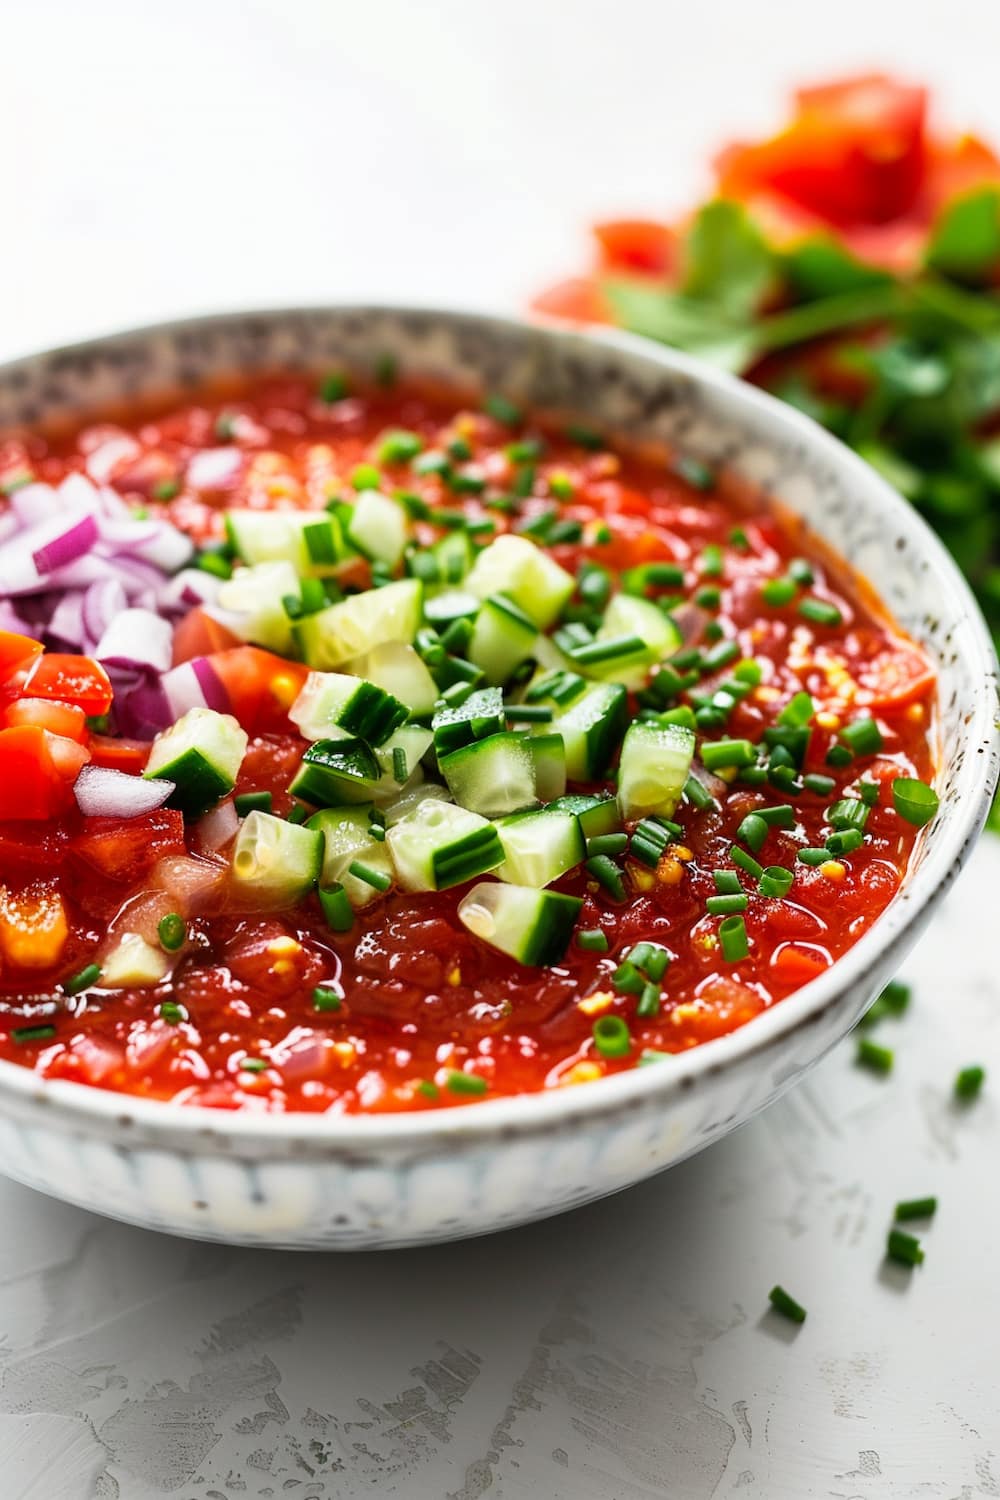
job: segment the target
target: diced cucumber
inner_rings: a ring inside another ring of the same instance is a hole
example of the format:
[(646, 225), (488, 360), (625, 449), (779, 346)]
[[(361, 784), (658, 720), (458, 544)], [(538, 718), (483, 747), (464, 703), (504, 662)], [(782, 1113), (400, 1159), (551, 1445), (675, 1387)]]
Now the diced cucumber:
[[(381, 746), (375, 749), (375, 757), (383, 774), (373, 792), (373, 799), (379, 803), (394, 802), (404, 788), (417, 787), (425, 778), (420, 762), (432, 744), (432, 732), (421, 725), (403, 725)], [(404, 770), (402, 777), (397, 777), (397, 770)]]
[(289, 717), (305, 739), (313, 740), (334, 737), (339, 733), (363, 738), (372, 746), (381, 745), (410, 715), (406, 705), (374, 684), (346, 674), (314, 672), (309, 674), (289, 712)]
[(470, 536), (463, 530), (453, 530), (435, 543), (431, 549), (433, 555), (436, 560), (441, 581), (447, 585), (452, 586), (462, 583), (473, 564), (473, 552)]
[(248, 746), (248, 736), (235, 718), (204, 707), (192, 707), (172, 726), (154, 740), (143, 776), (148, 779), (163, 779), (174, 783), (175, 789), (169, 800), (171, 805), (196, 818), (233, 789)]
[(405, 704), (412, 714), (422, 717), (432, 713), (438, 697), (438, 689), (433, 677), (413, 647), (405, 643), (392, 641), (381, 644), (365, 655), (347, 663), (350, 673), (373, 683)]
[(292, 625), (282, 600), (290, 596), (299, 597), (301, 584), (293, 565), (286, 560), (258, 564), (237, 570), (231, 579), (222, 584), (217, 597), (219, 609), (225, 611), (226, 622), (242, 639), (285, 656), (293, 655)]
[(479, 554), (466, 581), (466, 586), (482, 600), (498, 594), (507, 595), (542, 630), (553, 624), (574, 591), (576, 579), (526, 537), (504, 533)]
[(257, 907), (277, 908), (293, 906), (313, 888), (319, 878), (323, 857), (323, 838), (321, 833), (305, 826), (293, 824), (271, 814), (254, 810), (241, 823), (232, 858), (232, 879), (237, 895)]
[(472, 619), (477, 613), (480, 607), (480, 602), (476, 596), (461, 590), (447, 589), (436, 592), (431, 592), (425, 600), (424, 612), (426, 620), (439, 631), (446, 629), (449, 624), (459, 619)]
[(395, 568), (401, 559), (410, 534), (410, 521), (404, 506), (397, 501), (374, 490), (365, 490), (360, 493), (354, 503), (347, 531), (349, 541), (369, 559), (382, 562), (390, 568)]
[(534, 761), (525, 736), (512, 733), (501, 733), (474, 742), (439, 758), (439, 769), (457, 803), (486, 817), (498, 817), (538, 805)]
[(483, 671), (489, 684), (499, 685), (506, 682), (516, 668), (531, 656), (538, 633), (533, 621), (511, 600), (496, 594), (486, 599), (479, 608), (467, 654), (469, 660)]
[(436, 711), (432, 721), (435, 749), (440, 757), (474, 741), (503, 731), (506, 722), (502, 694), (499, 688), (488, 688), (475, 691), (460, 705), (448, 705)]
[(361, 739), (345, 737), (314, 742), (304, 753), (300, 767), (289, 787), (290, 794), (316, 807), (332, 806), (370, 801), (381, 777), (381, 770), (370, 747)]
[(137, 933), (125, 932), (116, 945), (104, 958), (101, 963), (100, 983), (102, 988), (150, 987), (159, 984), (167, 975), (170, 965), (170, 960), (162, 948), (155, 947)]
[(468, 930), (492, 947), (513, 957), (525, 965), (538, 966), (558, 964), (565, 954), (583, 903), (581, 899), (556, 892), (512, 884), (480, 882), (461, 900), (458, 916)]
[(417, 808), (420, 803), (431, 800), (452, 801), (451, 795), (447, 788), (434, 782), (423, 782), (415, 785), (408, 785), (402, 794), (383, 807), (387, 826), (391, 827)]
[(321, 670), (332, 670), (386, 642), (411, 643), (420, 624), (422, 605), (422, 585), (417, 579), (405, 579), (352, 596), (328, 608), (306, 616), (295, 623), (294, 633), (304, 660), (308, 665)]
[(584, 840), (621, 831), (623, 824), (617, 798), (611, 793), (595, 794), (573, 794), (560, 797), (549, 806), (556, 810), (570, 812), (576, 815)]
[(555, 720), (552, 728), (561, 734), (565, 744), (567, 773), (571, 781), (594, 781), (603, 777), (625, 732), (627, 721), (627, 691), (623, 685), (609, 683), (592, 686)]
[(609, 603), (596, 636), (598, 642), (633, 637), (643, 644), (629, 655), (597, 664), (590, 664), (585, 669), (589, 675), (624, 683), (631, 688), (642, 687), (648, 676), (649, 668), (682, 648), (683, 640), (680, 631), (672, 619), (648, 599), (619, 593)]
[(541, 802), (548, 803), (563, 795), (566, 789), (567, 773), (565, 744), (560, 733), (549, 732), (549, 726), (542, 726), (542, 733), (525, 735), (525, 741), (532, 756), (534, 764), (537, 795)]
[(695, 748), (695, 734), (689, 728), (674, 724), (663, 726), (650, 723), (633, 722), (628, 729), (623, 743), (619, 770), (618, 799), (623, 817), (629, 821), (653, 814), (670, 818), (676, 809), (689, 775)]
[(475, 813), (434, 797), (426, 797), (387, 830), (387, 840), (399, 883), (405, 889), (413, 891), (443, 889), (460, 884), (500, 865), (504, 851), (494, 825)]
[(356, 860), (381, 874), (395, 877), (392, 861), (384, 841), (377, 841), (372, 835), (370, 814), (373, 808), (369, 805), (322, 809), (309, 819), (305, 827), (321, 832), (324, 843), (320, 885), (322, 889), (341, 883), (353, 907), (358, 910), (381, 894), (375, 886), (350, 874), (350, 865)]
[(225, 523), (229, 540), (240, 559), (247, 565), (283, 561), (290, 563), (299, 577), (330, 575), (346, 554), (339, 522), (336, 518), (323, 512), (308, 512), (237, 509), (226, 512)]
[(501, 819), (496, 825), (506, 858), (495, 874), (503, 881), (538, 888), (546, 886), (580, 863), (585, 857), (584, 839), (577, 819), (572, 813), (545, 808), (538, 811), (523, 813)]

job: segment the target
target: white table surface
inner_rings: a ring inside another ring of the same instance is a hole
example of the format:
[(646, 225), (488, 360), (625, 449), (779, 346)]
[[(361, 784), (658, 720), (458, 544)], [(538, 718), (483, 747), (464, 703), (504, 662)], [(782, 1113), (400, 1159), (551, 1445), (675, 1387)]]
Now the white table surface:
[[(347, 1256), (272, 1254), (200, 1246), (125, 1228), (0, 1182), (0, 1494), (4, 1500), (257, 1500), (399, 1496), (409, 1500), (639, 1500), (857, 1500), (1000, 1497), (1000, 1356), (997, 1349), (1000, 990), (994, 957), (1000, 840), (986, 840), (904, 972), (916, 985), (911, 1015), (885, 1025), (898, 1060), (890, 1081), (857, 1070), (846, 1042), (797, 1091), (723, 1143), (658, 1180), (563, 1219), (484, 1241), (419, 1252)], [(159, 316), (230, 306), (371, 297), (517, 309), (532, 288), (582, 259), (581, 226), (595, 213), (676, 207), (703, 185), (706, 144), (771, 122), (788, 81), (880, 60), (936, 82), (950, 116), (1000, 135), (996, 66), (1000, 13), (977, 0), (911, 5), (841, 0), (833, 12), (783, 4), (474, 0), (349, 4), (299, 0), (175, 0), (168, 6), (41, 1), (4, 7), (2, 356)], [(923, 1267), (911, 1275), (882, 1260), (893, 1202), (929, 1192), (941, 1197)], [(991, 1086), (970, 1110), (948, 1099), (956, 1069), (975, 1060), (992, 1067)], [(767, 1289), (779, 1279), (810, 1309), (798, 1331), (765, 1311)]]

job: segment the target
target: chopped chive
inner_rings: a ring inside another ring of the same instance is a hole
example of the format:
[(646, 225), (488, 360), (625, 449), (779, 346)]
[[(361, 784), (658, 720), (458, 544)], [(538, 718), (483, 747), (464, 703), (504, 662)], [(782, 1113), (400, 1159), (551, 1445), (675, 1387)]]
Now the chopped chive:
[(650, 980), (644, 986), (636, 1008), (636, 1015), (641, 1019), (649, 1019), (658, 1015), (661, 1007), (661, 996), (659, 984)]
[(706, 768), (712, 771), (730, 768), (741, 768), (753, 764), (756, 757), (755, 745), (748, 739), (728, 739), (701, 744), (701, 759)]
[(931, 1217), (935, 1214), (937, 1207), (937, 1198), (933, 1196), (923, 1198), (901, 1201), (896, 1204), (894, 1216), (897, 1221), (904, 1222), (917, 1218), (926, 1218)]
[(752, 659), (743, 659), (733, 667), (733, 677), (747, 688), (748, 690), (760, 684), (763, 676), (763, 671), (760, 663)]
[(765, 581), (760, 589), (764, 602), (774, 607), (783, 607), (792, 602), (797, 593), (797, 586), (794, 581), (788, 578), (778, 578)]
[(859, 829), (851, 828), (828, 835), (826, 842), (826, 847), (830, 854), (835, 857), (850, 853), (861, 847), (864, 842), (864, 835)]
[(866, 1037), (859, 1037), (857, 1047), (856, 1060), (858, 1064), (876, 1072), (887, 1074), (892, 1070), (894, 1059), (893, 1050), (883, 1046)]
[(711, 915), (729, 916), (746, 911), (750, 901), (745, 893), (739, 894), (722, 894), (709, 897), (706, 901), (706, 911)]
[[(730, 857), (734, 864), (759, 881), (763, 874), (763, 867), (749, 854), (738, 846), (734, 844), (730, 849)], [(766, 838), (766, 823), (763, 827), (765, 831), (764, 836)]]
[(456, 1069), (448, 1069), (445, 1076), (445, 1086), (451, 1093), (480, 1096), (488, 1092), (489, 1084), (487, 1079), (479, 1075)]
[(158, 481), (152, 486), (151, 495), (154, 500), (161, 502), (170, 501), (180, 493), (182, 487), (180, 481), (175, 478), (165, 478)]
[(579, 947), (585, 951), (600, 952), (608, 952), (609, 945), (607, 937), (603, 930), (598, 929), (585, 929), (577, 932), (577, 942)]
[(722, 549), (717, 543), (709, 543), (703, 549), (699, 559), (699, 570), (706, 577), (717, 577), (722, 576), (724, 569), (724, 559)]
[(811, 847), (797, 849), (796, 857), (797, 861), (810, 867), (817, 867), (829, 861), (831, 857), (830, 852), (825, 846), (821, 848)]
[(400, 785), (406, 782), (409, 774), (406, 751), (402, 746), (394, 746), (392, 754), (393, 778)]
[(638, 968), (631, 958), (626, 958), (620, 963), (611, 976), (611, 983), (614, 989), (620, 994), (641, 994), (645, 981)]
[(683, 789), (684, 796), (697, 810), (704, 811), (717, 806), (715, 800), (705, 786), (693, 775), (688, 777)]
[(853, 757), (852, 751), (846, 746), (839, 744), (834, 744), (829, 749), (825, 758), (827, 764), (834, 768), (843, 768), (851, 764)]
[(722, 595), (720, 589), (716, 586), (709, 586), (699, 590), (694, 597), (694, 603), (701, 608), (708, 610), (718, 609), (721, 604)]
[(211, 549), (204, 549), (195, 556), (194, 566), (200, 570), (225, 581), (232, 577), (232, 565), (230, 560), (219, 551)]
[(874, 755), (883, 748), (883, 737), (874, 718), (866, 716), (844, 726), (840, 732), (840, 739), (846, 742), (855, 755)]
[(745, 530), (740, 527), (735, 527), (730, 531), (728, 540), (731, 546), (740, 551), (745, 552), (750, 549), (750, 543), (749, 538)]
[(294, 825), (300, 825), (304, 823), (309, 815), (305, 806), (300, 803), (295, 803), (287, 814), (286, 819), (287, 822)]
[(869, 809), (866, 803), (859, 798), (844, 797), (836, 801), (827, 811), (827, 819), (834, 829), (851, 829), (864, 830), (869, 814)]
[(180, 1024), (187, 1019), (187, 1012), (185, 1008), (173, 1001), (166, 1000), (161, 1002), (158, 1008), (159, 1017), (169, 1024), (174, 1025)]
[[(418, 455), (413, 462), (413, 470), (416, 474), (423, 475), (435, 474), (442, 475), (446, 474), (450, 466), (447, 454), (438, 450), (429, 450)], [(417, 519), (429, 519), (431, 514), (430, 507), (423, 505), (428, 514), (415, 517)]]
[(449, 455), (456, 460), (463, 461), (471, 460), (473, 456), (473, 449), (465, 437), (459, 435), (451, 439), (447, 445)]
[(804, 1322), (807, 1315), (806, 1310), (779, 1285), (775, 1285), (768, 1294), (768, 1299), (775, 1310), (791, 1320), (800, 1324)]
[(837, 628), (842, 622), (843, 618), (841, 611), (832, 602), (809, 596), (799, 601), (797, 608), (799, 615), (813, 623)]
[(174, 952), (180, 949), (186, 940), (187, 934), (187, 928), (184, 919), (177, 913), (169, 913), (160, 920), (157, 930), (160, 944), (163, 949), (168, 952)]
[(269, 1065), (265, 1059), (251, 1057), (247, 1057), (242, 1060), (239, 1065), (240, 1070), (252, 1073), (259, 1073), (265, 1071)]
[(923, 1263), (925, 1256), (919, 1241), (916, 1237), (904, 1231), (894, 1228), (889, 1231), (887, 1239), (887, 1257), (899, 1263), (911, 1267)]
[(631, 1048), (631, 1037), (627, 1023), (621, 1017), (613, 1015), (604, 1015), (594, 1021), (592, 1030), (593, 1040), (598, 1051), (606, 1058), (614, 1058), (627, 1055)]
[(63, 989), (67, 995), (75, 996), (93, 985), (100, 977), (100, 968), (98, 964), (91, 963), (63, 982)]
[(902, 1015), (908, 1008), (911, 997), (911, 986), (899, 980), (892, 980), (882, 990), (879, 998), (886, 1009), (897, 1015)]
[(586, 840), (586, 851), (588, 858), (603, 855), (616, 856), (623, 853), (628, 844), (628, 835), (622, 832), (594, 836)]
[(429, 1099), (436, 1100), (439, 1096), (439, 1090), (437, 1086), (433, 1081), (424, 1079), (418, 1081), (415, 1085), (415, 1091), (424, 1097)]
[(810, 773), (803, 777), (803, 785), (804, 789), (822, 797), (830, 796), (836, 785), (834, 778), (820, 774)]
[(244, 817), (254, 810), (271, 813), (273, 802), (272, 793), (267, 791), (254, 791), (237, 795), (234, 799), (235, 809), (239, 817)]
[(517, 426), (522, 420), (522, 413), (516, 405), (500, 394), (488, 394), (483, 403), (483, 410), (498, 422), (507, 426)]
[(794, 881), (794, 872), (782, 866), (770, 866), (763, 870), (759, 882), (761, 894), (766, 897), (781, 899), (787, 895), (791, 888)]
[(420, 453), (424, 446), (423, 440), (418, 433), (402, 429), (395, 429), (383, 435), (377, 451), (377, 459), (380, 464), (394, 464), (411, 462)]
[(717, 870), (712, 873), (716, 892), (721, 895), (732, 894), (742, 894), (742, 887), (738, 876), (735, 871), (723, 870)]
[(754, 853), (760, 850), (768, 835), (769, 825), (759, 813), (754, 812), (743, 818), (736, 831), (736, 837), (749, 846)]
[(796, 821), (795, 809), (789, 804), (780, 804), (757, 809), (753, 815), (759, 817), (769, 827), (789, 828), (794, 826)]
[(378, 469), (371, 464), (363, 463), (356, 466), (350, 475), (350, 482), (355, 491), (379, 490), (382, 483), (382, 476)]
[(954, 1089), (955, 1096), (964, 1102), (968, 1102), (976, 1098), (980, 1092), (985, 1079), (985, 1069), (979, 1065), (971, 1065), (962, 1069), (958, 1074), (955, 1080)]
[(532, 438), (514, 440), (505, 447), (505, 455), (511, 463), (522, 464), (534, 462), (542, 456), (543, 446), (540, 440)]
[(565, 429), (565, 436), (571, 442), (590, 451), (601, 451), (606, 446), (603, 438), (593, 430), (583, 425), (577, 424), (569, 424)]
[(508, 704), (505, 708), (506, 718), (512, 722), (528, 722), (549, 723), (553, 717), (553, 710), (550, 706), (542, 704)]
[(361, 861), (355, 859), (349, 866), (349, 873), (357, 879), (381, 892), (387, 891), (392, 882), (392, 877), (387, 873), (373, 868)]
[(892, 793), (893, 803), (896, 813), (905, 820), (918, 827), (926, 824), (936, 815), (939, 805), (939, 799), (936, 792), (922, 781), (912, 778), (895, 778), (892, 783)]
[(815, 580), (814, 572), (808, 561), (802, 558), (796, 558), (791, 560), (788, 567), (788, 576), (797, 583), (806, 586), (811, 586)]
[(731, 963), (737, 962), (749, 956), (749, 942), (744, 919), (739, 914), (725, 917), (719, 928), (719, 939), (724, 959)]
[(880, 788), (879, 783), (867, 780), (861, 780), (858, 784), (857, 790), (860, 798), (867, 807), (871, 808), (878, 804)]
[(335, 1012), (340, 1010), (343, 1002), (343, 996), (337, 989), (330, 986), (318, 986), (313, 989), (312, 996), (313, 1009), (318, 1012)]
[(55, 1037), (56, 1031), (54, 1024), (41, 1024), (12, 1028), (11, 1035), (16, 1044), (21, 1045), (30, 1042), (48, 1040)]
[(349, 931), (354, 924), (354, 912), (343, 886), (339, 882), (327, 887), (320, 887), (318, 893), (319, 902), (328, 926), (334, 931)]
[(731, 639), (720, 642), (702, 655), (702, 671), (706, 674), (715, 672), (737, 660), (740, 655), (740, 648), (737, 641)]
[(347, 379), (342, 372), (332, 371), (324, 375), (320, 381), (318, 391), (319, 399), (326, 404), (333, 404), (343, 399), (347, 396), (349, 388)]
[(601, 854), (587, 859), (585, 868), (616, 901), (623, 901), (626, 894), (621, 870), (608, 855)]
[(808, 724), (814, 715), (816, 706), (812, 697), (807, 691), (796, 692), (778, 715), (777, 721), (778, 725), (801, 728)]

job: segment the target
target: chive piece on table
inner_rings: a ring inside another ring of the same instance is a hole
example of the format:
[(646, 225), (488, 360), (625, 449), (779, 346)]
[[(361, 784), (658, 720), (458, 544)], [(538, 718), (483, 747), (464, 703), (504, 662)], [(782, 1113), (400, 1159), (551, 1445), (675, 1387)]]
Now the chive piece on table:
[(933, 1196), (923, 1198), (899, 1201), (895, 1206), (894, 1217), (899, 1222), (903, 1222), (918, 1218), (929, 1218), (935, 1214), (937, 1207), (937, 1198)]
[(803, 1323), (807, 1317), (806, 1310), (779, 1285), (775, 1285), (769, 1293), (769, 1301), (775, 1310), (796, 1323)]
[(858, 1064), (880, 1073), (887, 1074), (892, 1070), (894, 1059), (894, 1054), (892, 1050), (877, 1043), (866, 1037), (859, 1037), (857, 1047), (856, 1060)]
[(964, 1102), (969, 1102), (977, 1097), (985, 1079), (985, 1069), (979, 1065), (971, 1065), (962, 1069), (957, 1075), (954, 1085), (954, 1092), (956, 1097)]
[(925, 1258), (923, 1249), (916, 1237), (904, 1231), (894, 1228), (889, 1231), (887, 1241), (887, 1256), (898, 1263), (911, 1267), (921, 1264)]

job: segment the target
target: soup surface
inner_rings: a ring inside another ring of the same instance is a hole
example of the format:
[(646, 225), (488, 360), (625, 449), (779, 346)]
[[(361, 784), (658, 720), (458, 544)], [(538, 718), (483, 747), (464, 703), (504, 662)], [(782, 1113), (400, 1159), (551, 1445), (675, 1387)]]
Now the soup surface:
[(0, 442), (0, 694), (0, 1055), (46, 1075), (139, 1095), (231, 1109), (369, 1112), (426, 1109), (589, 1081), (690, 1048), (742, 1025), (824, 971), (870, 927), (897, 891), (920, 825), (931, 817), (933, 672), (835, 564), (774, 513), (746, 507), (695, 462), (658, 463), (605, 445), (597, 434), (535, 422), (498, 396), (479, 403), (390, 383), (362, 389), (334, 372), (316, 380), (273, 376), (57, 435)]

